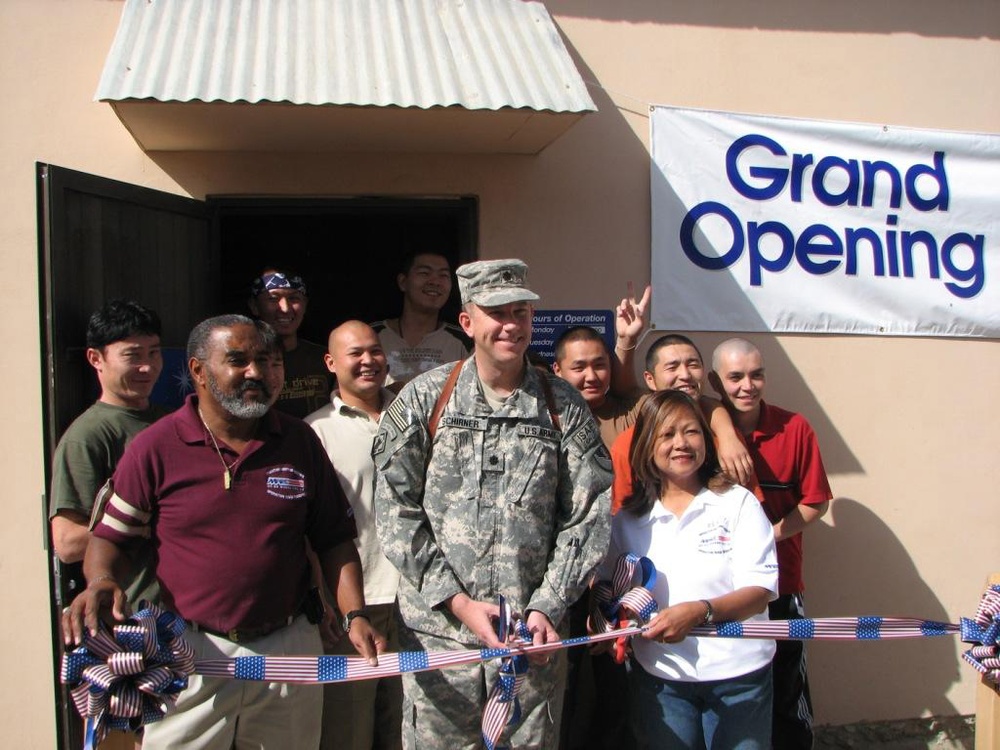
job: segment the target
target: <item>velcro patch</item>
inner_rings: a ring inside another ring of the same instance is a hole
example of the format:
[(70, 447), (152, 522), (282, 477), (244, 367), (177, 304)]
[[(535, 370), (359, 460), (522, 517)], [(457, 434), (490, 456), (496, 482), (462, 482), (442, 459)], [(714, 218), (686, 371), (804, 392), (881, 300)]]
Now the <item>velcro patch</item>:
[(378, 456), (385, 450), (387, 442), (387, 435), (383, 432), (379, 432), (375, 437), (372, 450), (372, 456)]
[(560, 442), (562, 435), (560, 431), (538, 425), (528, 424), (519, 424), (516, 429), (519, 436), (536, 437), (555, 442)]
[(440, 420), (440, 426), (463, 429), (468, 429), (485, 432), (487, 428), (488, 419), (484, 417), (472, 417), (457, 415), (443, 416)]
[(402, 400), (396, 398), (383, 415), (391, 420), (399, 434), (405, 433), (409, 425), (415, 421), (413, 412), (405, 406)]

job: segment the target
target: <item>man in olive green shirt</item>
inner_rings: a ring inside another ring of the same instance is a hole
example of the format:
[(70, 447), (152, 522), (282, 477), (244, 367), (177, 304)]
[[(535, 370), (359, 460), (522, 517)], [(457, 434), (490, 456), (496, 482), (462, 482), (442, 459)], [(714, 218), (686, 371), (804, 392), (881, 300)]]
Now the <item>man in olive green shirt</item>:
[[(89, 540), (89, 522), (97, 494), (111, 476), (127, 445), (135, 435), (166, 412), (150, 404), (149, 397), (162, 369), (160, 341), (161, 323), (155, 312), (131, 301), (113, 300), (92, 315), (88, 322), (86, 358), (96, 373), (101, 389), (100, 398), (73, 422), (60, 439), (53, 456), (49, 514), (53, 548), (63, 564), (76, 564), (82, 560)], [(130, 601), (135, 602), (142, 598), (156, 598), (155, 560), (150, 559), (133, 563), (134, 580), (128, 590)], [(63, 577), (70, 577), (74, 570), (66, 570)]]

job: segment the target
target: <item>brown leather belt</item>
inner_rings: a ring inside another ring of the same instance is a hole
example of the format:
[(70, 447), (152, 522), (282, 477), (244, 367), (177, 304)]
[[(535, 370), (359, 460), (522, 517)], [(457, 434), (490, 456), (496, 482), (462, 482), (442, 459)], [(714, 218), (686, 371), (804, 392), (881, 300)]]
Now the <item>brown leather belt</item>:
[(291, 624), (295, 620), (295, 615), (291, 615), (282, 621), (254, 627), (240, 628), (234, 628), (227, 631), (220, 631), (188, 620), (188, 625), (193, 632), (202, 632), (224, 638), (235, 643), (245, 643), (262, 638), (278, 630)]

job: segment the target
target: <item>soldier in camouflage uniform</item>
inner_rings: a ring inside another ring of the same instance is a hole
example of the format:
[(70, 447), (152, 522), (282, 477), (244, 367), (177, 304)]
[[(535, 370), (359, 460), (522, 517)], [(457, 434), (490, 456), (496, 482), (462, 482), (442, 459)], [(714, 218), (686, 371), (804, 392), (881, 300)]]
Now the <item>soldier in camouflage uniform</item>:
[[(569, 385), (526, 364), (525, 355), (530, 339), (533, 294), (525, 286), (526, 265), (518, 260), (473, 262), (457, 269), (463, 307), (458, 321), (475, 343), (474, 355), (463, 363), (431, 438), (431, 417), (455, 365), (446, 365), (411, 380), (384, 415), (372, 450), (377, 469), (375, 501), (378, 534), (385, 554), (400, 570), (399, 604), (405, 624), (400, 639), (403, 650), (459, 649), (474, 646), (501, 647), (494, 630), (501, 593), (525, 618), (536, 644), (558, 640), (567, 606), (578, 599), (609, 544), (611, 466), (597, 427), (581, 395)], [(404, 675), (403, 737), (406, 748), (479, 748), (481, 711), (496, 676), (496, 665), (477, 665)], [(565, 651), (535, 659), (519, 695), (523, 719), (504, 733), (512, 747), (554, 748), (557, 744), (565, 668)]]

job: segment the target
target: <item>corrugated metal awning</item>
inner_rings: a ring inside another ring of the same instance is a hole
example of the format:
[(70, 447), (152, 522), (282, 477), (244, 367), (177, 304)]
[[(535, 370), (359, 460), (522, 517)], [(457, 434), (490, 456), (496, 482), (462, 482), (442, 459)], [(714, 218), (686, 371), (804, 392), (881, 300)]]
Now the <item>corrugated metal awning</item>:
[(543, 3), (518, 0), (127, 0), (95, 97), (110, 104), (144, 150), (258, 150), (419, 151), (536, 153), (595, 106)]

